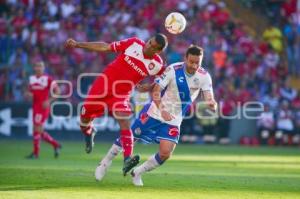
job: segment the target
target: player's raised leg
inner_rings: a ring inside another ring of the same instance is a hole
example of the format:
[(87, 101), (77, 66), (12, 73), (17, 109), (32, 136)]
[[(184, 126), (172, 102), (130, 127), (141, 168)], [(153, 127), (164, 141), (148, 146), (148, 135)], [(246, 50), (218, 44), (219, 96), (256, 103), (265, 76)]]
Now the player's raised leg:
[(94, 83), (92, 85), (81, 109), (80, 116), (80, 128), (85, 137), (85, 149), (86, 153), (91, 153), (93, 149), (94, 145), (94, 138), (97, 132), (94, 126), (93, 127), (93, 122), (94, 118), (100, 117), (106, 115), (108, 109), (107, 108), (107, 104), (106, 100), (105, 95), (107, 91), (107, 77), (104, 75), (100, 75), (102, 76), (98, 76)]
[(123, 150), (124, 163), (123, 168), (123, 175), (125, 175), (134, 167), (139, 163), (139, 159), (140, 159), (139, 155), (136, 155), (132, 156), (133, 152), (133, 147), (134, 143), (133, 134), (130, 128), (130, 121), (128, 115), (128, 113), (120, 112), (115, 112), (114, 115), (115, 118), (118, 122), (120, 126), (120, 140)]
[(149, 157), (149, 159), (139, 166), (133, 169), (131, 173), (132, 177), (132, 181), (135, 186), (143, 186), (143, 182), (141, 177), (143, 173), (151, 171), (160, 166), (170, 157), (176, 146), (176, 143), (166, 140), (160, 140), (159, 152)]

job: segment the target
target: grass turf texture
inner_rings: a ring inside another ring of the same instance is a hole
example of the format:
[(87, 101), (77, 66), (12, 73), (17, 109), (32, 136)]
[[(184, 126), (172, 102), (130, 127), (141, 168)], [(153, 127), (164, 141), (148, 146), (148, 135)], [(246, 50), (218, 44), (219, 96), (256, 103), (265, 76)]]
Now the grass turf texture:
[[(60, 159), (54, 159), (52, 148), (42, 143), (40, 160), (27, 160), (23, 158), (31, 151), (31, 141), (11, 141), (1, 140), (0, 145), (0, 199), (39, 198), (45, 199), (50, 198), (60, 199), (65, 198), (83, 199), (88, 198), (105, 198), (144, 199), (169, 198), (173, 199), (190, 198), (218, 199), (249, 198), (261, 199), (270, 198), (289, 198), (293, 199), (300, 198), (300, 148), (252, 148), (233, 146), (210, 146), (188, 145), (178, 145), (172, 158), (161, 167), (150, 173), (143, 175), (144, 187), (134, 187), (129, 176), (124, 178), (121, 171), (122, 165), (122, 157), (118, 156), (102, 182), (95, 182), (93, 174), (99, 160), (109, 148), (110, 144), (97, 142), (95, 149), (91, 155), (84, 154), (84, 144), (80, 142), (64, 142), (62, 153)], [(157, 151), (157, 145), (146, 146), (137, 144), (135, 151), (141, 154), (143, 162), (150, 155)]]

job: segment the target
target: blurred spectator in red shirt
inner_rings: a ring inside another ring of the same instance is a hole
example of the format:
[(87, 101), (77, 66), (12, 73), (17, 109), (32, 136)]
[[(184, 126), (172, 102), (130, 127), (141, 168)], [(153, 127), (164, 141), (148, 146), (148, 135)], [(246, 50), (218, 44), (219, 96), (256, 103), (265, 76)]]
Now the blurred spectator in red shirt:
[(24, 16), (24, 11), (21, 9), (20, 8), (17, 12), (17, 15), (12, 19), (11, 23), (13, 26), (17, 34), (20, 34), (23, 28), (27, 26), (28, 25), (28, 21), (27, 20)]
[(292, 15), (292, 14), (296, 12), (297, 8), (297, 0), (285, 0), (283, 4), (281, 6), (281, 13), (282, 17), (286, 17), (287, 18)]

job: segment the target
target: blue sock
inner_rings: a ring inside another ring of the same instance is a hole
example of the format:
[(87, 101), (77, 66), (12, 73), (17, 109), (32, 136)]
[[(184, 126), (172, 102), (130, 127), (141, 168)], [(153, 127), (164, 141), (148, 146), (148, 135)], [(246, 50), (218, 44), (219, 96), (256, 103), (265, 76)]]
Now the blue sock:
[(122, 147), (120, 140), (120, 138), (117, 138), (114, 143), (115, 144), (119, 146), (120, 147)]
[(159, 153), (156, 153), (155, 156), (156, 161), (161, 165), (166, 161), (162, 160), (161, 159), (159, 155)]

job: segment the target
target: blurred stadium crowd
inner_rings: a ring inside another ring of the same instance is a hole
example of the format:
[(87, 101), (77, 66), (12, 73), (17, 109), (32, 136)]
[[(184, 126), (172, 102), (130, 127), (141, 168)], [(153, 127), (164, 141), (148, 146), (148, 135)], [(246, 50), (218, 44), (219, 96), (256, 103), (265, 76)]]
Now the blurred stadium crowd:
[[(266, 137), (266, 130), (271, 134), (279, 136), (278, 132), (292, 134), (300, 133), (300, 92), (290, 87), (288, 79), (289, 75), (300, 75), (299, 63), (300, 49), (300, 14), (297, 10), (296, 0), (276, 1), (276, 10), (271, 2), (261, 6), (269, 9), (268, 13), (275, 12), (277, 24), (273, 22), (261, 36), (254, 36), (250, 27), (242, 21), (231, 14), (225, 3), (221, 1), (199, 0), (192, 1), (188, 0), (126, 0), (122, 1), (96, 0), (85, 1), (77, 0), (0, 0), (0, 101), (5, 102), (22, 102), (26, 101), (24, 94), (26, 87), (26, 80), (31, 71), (32, 64), (38, 60), (44, 60), (48, 68), (48, 72), (58, 79), (68, 80), (74, 83), (72, 88), (76, 91), (76, 82), (79, 74), (85, 72), (101, 72), (103, 68), (116, 55), (110, 54), (99, 54), (85, 51), (81, 49), (68, 50), (64, 49), (64, 43), (67, 38), (71, 37), (79, 41), (92, 41), (103, 40), (108, 42), (136, 36), (144, 40), (156, 32), (162, 32), (168, 35), (169, 45), (164, 57), (168, 64), (182, 60), (186, 49), (191, 43), (201, 45), (205, 50), (205, 58), (203, 66), (210, 71), (213, 77), (214, 87), (217, 100), (221, 105), (221, 112), (225, 115), (231, 115), (235, 110), (238, 103), (243, 104), (249, 101), (260, 101), (267, 105), (266, 112), (271, 114), (263, 114), (258, 122), (261, 140)], [(186, 16), (188, 23), (186, 30), (178, 36), (171, 35), (165, 32), (164, 25), (164, 18), (171, 11), (180, 11)], [(207, 121), (199, 121), (203, 132), (208, 135), (207, 142), (214, 141), (210, 136), (217, 132), (217, 137), (227, 138), (230, 127), (230, 120), (220, 118)], [(70, 101), (76, 103), (82, 99), (74, 91)], [(297, 136), (288, 136), (285, 142), (290, 144), (297, 141)], [(250, 7), (255, 6), (254, 1), (246, 5)], [(225, 138), (224, 143), (229, 142)], [(67, 93), (68, 88), (64, 88)]]

